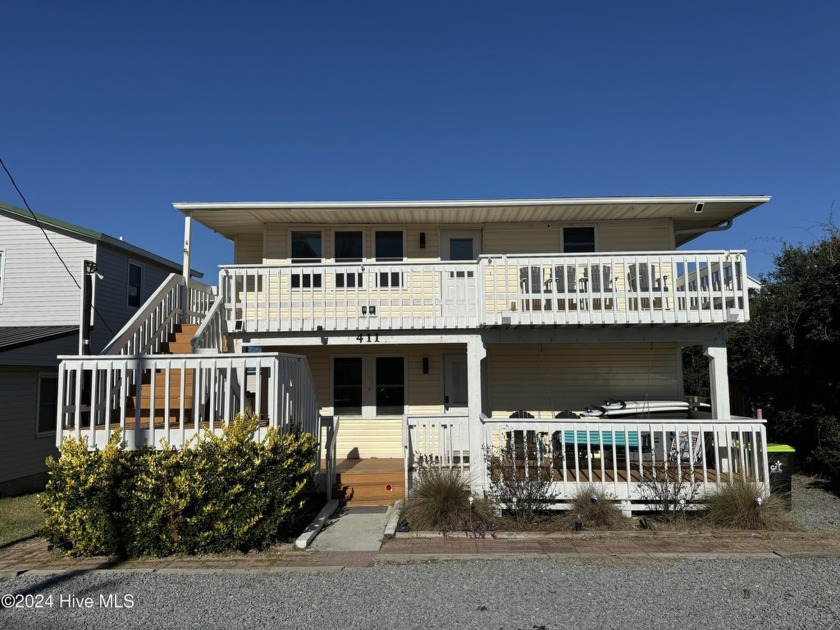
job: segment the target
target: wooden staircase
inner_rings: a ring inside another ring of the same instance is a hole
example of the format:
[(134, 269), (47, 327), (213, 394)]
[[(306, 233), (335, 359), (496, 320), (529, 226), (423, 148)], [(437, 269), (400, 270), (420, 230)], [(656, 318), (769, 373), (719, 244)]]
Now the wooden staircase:
[(387, 506), (405, 497), (403, 459), (377, 458), (370, 459), (347, 459), (339, 462), (336, 468), (336, 478), (333, 496), (343, 504), (349, 504), (353, 506)]
[[(162, 372), (156, 373), (154, 392), (154, 426), (160, 428), (165, 427), (166, 413), (165, 406), (168, 398), (170, 412), (168, 416), (169, 424), (172, 427), (180, 425), (181, 369), (171, 369), (170, 374), (169, 390), (167, 394), (165, 376)], [(183, 324), (176, 326), (175, 332), (161, 346), (161, 354), (188, 354), (192, 352), (190, 341), (198, 329), (198, 325)], [(151, 373), (145, 372), (143, 378), (140, 399), (140, 427), (148, 427), (151, 419), (151, 404), (152, 398)], [(185, 422), (192, 425), (193, 421), (194, 370), (188, 370), (184, 376), (184, 402)], [(132, 421), (136, 416), (137, 405), (136, 396), (131, 395), (126, 402), (126, 417)]]

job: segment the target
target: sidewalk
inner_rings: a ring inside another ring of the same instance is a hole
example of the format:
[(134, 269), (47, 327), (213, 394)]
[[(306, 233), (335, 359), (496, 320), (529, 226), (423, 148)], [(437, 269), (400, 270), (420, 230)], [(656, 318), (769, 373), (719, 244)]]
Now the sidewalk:
[(36, 538), (0, 550), (0, 577), (9, 577), (24, 572), (83, 572), (105, 570), (184, 572), (233, 571), (332, 571), (348, 568), (372, 567), (377, 564), (452, 560), (538, 558), (646, 557), (667, 559), (716, 557), (734, 555), (777, 557), (840, 557), (840, 533), (826, 530), (815, 532), (772, 533), (620, 532), (598, 532), (501, 535), (497, 538), (474, 539), (460, 534), (444, 537), (428, 534), (403, 534), (384, 542), (378, 551), (341, 551), (297, 550), (290, 544), (277, 545), (266, 551), (207, 556), (184, 556), (123, 560), (101, 557), (77, 559), (64, 557), (48, 549), (46, 541)]

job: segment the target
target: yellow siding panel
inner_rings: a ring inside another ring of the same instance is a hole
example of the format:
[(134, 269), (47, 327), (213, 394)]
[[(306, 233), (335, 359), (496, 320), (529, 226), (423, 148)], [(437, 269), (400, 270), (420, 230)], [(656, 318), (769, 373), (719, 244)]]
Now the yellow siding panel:
[(560, 344), (552, 345), (526, 344), (495, 344), (488, 348), (488, 392), (489, 404), (493, 417), (508, 417), (517, 410), (525, 410), (538, 417), (553, 417), (558, 411), (581, 409), (597, 404), (608, 398), (631, 400), (682, 399), (683, 393), (680, 377), (679, 350), (675, 344), (657, 344), (627, 343), (623, 344)]
[(249, 235), (238, 235), (234, 240), (234, 264), (261, 264), (263, 261), (263, 239), (262, 235)]

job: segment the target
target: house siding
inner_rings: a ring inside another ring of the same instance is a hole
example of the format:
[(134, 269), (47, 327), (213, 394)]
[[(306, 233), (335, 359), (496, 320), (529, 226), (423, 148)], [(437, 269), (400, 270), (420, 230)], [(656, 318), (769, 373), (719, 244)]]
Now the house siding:
[[(97, 312), (94, 318), (94, 328), (92, 333), (91, 348), (93, 353), (98, 353), (139, 309), (128, 305), (128, 272), (129, 262), (142, 266), (140, 305), (142, 306), (158, 288), (172, 271), (148, 259), (123, 252), (103, 245), (98, 245), (96, 260), (99, 274), (103, 276), (102, 280), (96, 279), (95, 304)], [(110, 330), (102, 323), (104, 319)]]
[(680, 368), (680, 348), (675, 344), (628, 343), (623, 344), (590, 343), (586, 344), (496, 344), (488, 346), (487, 356), (488, 368), (488, 416), (505, 419), (518, 410), (528, 411), (538, 418), (551, 418), (561, 410), (578, 410), (598, 404), (607, 399), (641, 400), (646, 399), (680, 400), (683, 396)]
[(234, 240), (234, 260), (236, 264), (259, 264), (263, 263), (263, 235), (237, 235)]
[(85, 259), (94, 260), (96, 248), (93, 243), (81, 240), (46, 228), (47, 234), (69, 269), (69, 274), (38, 227), (0, 214), (0, 249), (5, 251), (5, 274), (3, 292), (3, 301), (0, 305), (0, 326), (32, 326), (73, 324), (79, 321), (81, 274), (82, 263)]
[[(405, 255), (408, 260), (440, 260), (440, 237), (442, 232), (478, 229), (482, 231), (482, 254), (533, 254), (562, 252), (562, 231), (564, 227), (583, 226), (594, 226), (596, 233), (596, 250), (605, 252), (660, 251), (673, 249), (673, 227), (670, 219), (644, 220), (575, 223), (571, 224), (520, 224), (510, 223), (475, 226), (454, 225), (448, 226), (420, 225), (390, 226), (385, 225), (367, 226), (327, 226), (323, 225), (291, 226), (283, 224), (267, 224), (263, 235), (245, 235), (236, 237), (235, 264), (280, 264), (289, 262), (289, 232), (293, 230), (322, 230), (323, 259), (333, 259), (333, 233), (337, 230), (361, 230), (364, 234), (365, 258), (374, 259), (374, 232), (378, 230), (400, 229), (405, 231)], [(425, 248), (420, 247), (420, 232), (425, 234)]]
[(0, 492), (10, 494), (29, 489), (41, 482), (46, 471), (45, 458), (57, 454), (54, 435), (35, 437), (36, 428), (38, 371), (56, 372), (55, 365), (41, 370), (37, 368), (23, 368), (7, 369), (0, 366), (0, 428), (3, 438), (0, 442)]
[[(401, 356), (405, 357), (406, 381), (406, 400), (408, 413), (415, 415), (443, 413), (443, 352), (466, 352), (452, 345), (383, 345), (373, 348), (363, 345), (358, 346), (283, 348), (284, 351), (306, 356), (324, 415), (332, 415), (332, 357), (354, 357)], [(402, 416), (384, 416), (369, 418), (341, 415), (337, 443), (339, 457), (402, 457)], [(424, 357), (429, 359), (429, 374), (423, 374), (422, 362)], [(366, 386), (372, 389), (373, 384), (365, 382)]]

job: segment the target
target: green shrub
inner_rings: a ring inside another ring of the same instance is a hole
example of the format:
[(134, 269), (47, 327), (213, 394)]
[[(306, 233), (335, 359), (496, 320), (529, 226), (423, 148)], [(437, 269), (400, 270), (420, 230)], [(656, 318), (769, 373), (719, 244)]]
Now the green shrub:
[(103, 451), (88, 451), (86, 441), (69, 439), (62, 444), (61, 458), (50, 462), (50, 481), (41, 501), (47, 515), (45, 530), (47, 538), (73, 555), (110, 554), (166, 556), (172, 553), (203, 553), (264, 547), (289, 534), (296, 515), (307, 499), (318, 445), (315, 436), (300, 432), (280, 433), (270, 428), (262, 442), (253, 441), (257, 419), (238, 417), (218, 435), (206, 433), (179, 451), (165, 445), (159, 450), (145, 448), (134, 451), (120, 451), (116, 436)]
[(87, 439), (66, 439), (61, 443), (59, 459), (48, 457), (49, 480), (44, 492), (39, 498), (39, 503), (45, 514), (43, 533), (46, 539), (70, 555), (116, 555), (120, 549), (115, 518), (118, 504), (117, 489), (120, 477), (120, 460), (123, 454), (119, 448), (120, 432), (116, 430), (104, 450), (88, 450)]
[(468, 481), (456, 470), (444, 469), (431, 466), (421, 466), (418, 472), (418, 479), (405, 502), (401, 515), (414, 530), (440, 531), (445, 533), (451, 531), (466, 531), (481, 534), (492, 527), (492, 506), (487, 499), (476, 500), (470, 505), (470, 489)]
[(754, 484), (743, 482), (737, 482), (721, 486), (719, 490), (705, 498), (706, 508), (704, 519), (709, 525), (716, 528), (754, 530), (786, 530), (797, 529), (782, 500), (776, 495), (762, 497)]
[(579, 521), (586, 530), (621, 530), (630, 528), (632, 521), (624, 515), (608, 493), (596, 486), (585, 486), (578, 489), (572, 499), (570, 508), (565, 518), (570, 526)]

